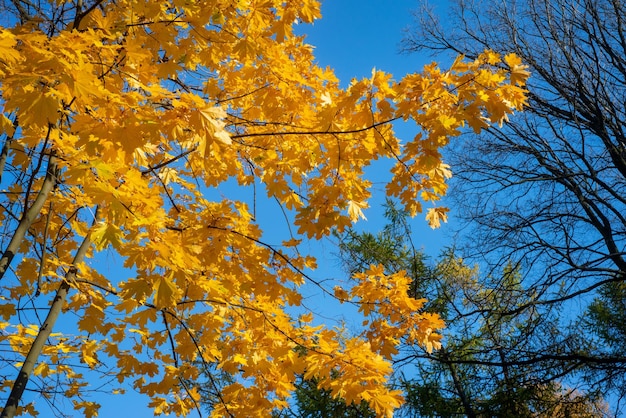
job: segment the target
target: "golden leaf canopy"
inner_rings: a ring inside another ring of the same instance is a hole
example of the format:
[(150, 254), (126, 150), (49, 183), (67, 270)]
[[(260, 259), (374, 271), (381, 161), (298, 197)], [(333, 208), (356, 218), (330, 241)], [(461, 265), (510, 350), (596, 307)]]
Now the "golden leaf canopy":
[[(346, 290), (317, 282), (308, 273), (316, 264), (301, 240), (319, 239), (364, 217), (372, 190), (364, 169), (376, 159), (389, 159), (393, 164), (386, 190), (414, 215), (444, 194), (450, 171), (439, 152), (465, 125), (476, 130), (500, 122), (525, 103), (525, 67), (513, 56), (500, 57), (490, 51), (472, 61), (458, 59), (448, 71), (431, 65), (398, 81), (379, 70), (342, 88), (331, 69), (316, 66), (312, 47), (294, 33), (294, 25), (320, 19), (319, 1), (187, 0), (154, 1), (144, 0), (57, 0), (7, 5), (13, 27), (0, 27), (0, 126), (5, 148), (1, 163), (3, 246), (16, 236), (2, 261), (0, 343), (11, 348), (3, 366), (21, 362), (38, 331), (37, 320), (26, 300), (46, 307), (60, 286), (69, 286), (68, 299), (63, 309), (76, 319), (69, 332), (50, 335), (33, 378), (58, 382), (60, 389), (86, 417), (97, 413), (97, 405), (86, 398), (88, 377), (102, 369), (150, 396), (155, 413), (185, 414), (197, 407), (201, 397), (195, 383), (202, 373), (225, 373), (234, 377), (208, 389), (216, 395), (213, 416), (266, 416), (271, 409), (284, 407), (299, 373), (317, 378), (321, 386), (350, 402), (366, 401), (382, 416), (390, 416), (403, 399), (400, 393), (386, 386), (397, 345), (405, 340), (436, 349), (442, 322), (436, 315), (419, 313), (423, 302), (407, 297), (408, 279), (402, 271), (387, 277), (377, 266), (355, 277)], [(372, 320), (362, 334), (347, 338), (340, 331), (322, 326), (301, 304), (302, 284), (319, 285), (327, 296), (357, 305)], [(251, 186), (277, 202), (293, 217), (293, 235), (280, 244), (265, 242), (254, 212), (238, 195), (216, 197), (215, 188), (243, 188)], [(417, 136), (404, 142), (395, 136), (391, 122), (402, 119), (415, 121)], [(431, 208), (427, 218), (435, 225), (446, 218), (445, 208)], [(124, 269), (103, 268), (97, 257), (122, 261)], [(84, 259), (73, 258), (82, 241), (90, 243)], [(26, 402), (20, 411), (32, 414), (34, 406)], [(79, 359), (90, 371), (74, 367)]]

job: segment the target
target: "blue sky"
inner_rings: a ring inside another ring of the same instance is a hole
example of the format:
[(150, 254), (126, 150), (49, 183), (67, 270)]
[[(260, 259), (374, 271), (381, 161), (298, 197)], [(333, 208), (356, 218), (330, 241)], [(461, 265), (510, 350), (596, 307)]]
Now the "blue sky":
[[(404, 30), (412, 23), (412, 12), (417, 6), (417, 0), (372, 1), (340, 0), (325, 0), (322, 9), (322, 19), (311, 25), (303, 25), (297, 29), (307, 35), (307, 42), (315, 46), (315, 54), (319, 64), (333, 68), (344, 86), (353, 78), (371, 77), (372, 67), (390, 73), (397, 79), (409, 73), (418, 71), (433, 59), (426, 56), (399, 54), (399, 46)], [(102, 403), (100, 417), (131, 416), (136, 418), (153, 417), (152, 410), (146, 406), (147, 398), (137, 395), (130, 388), (124, 396), (104, 396), (97, 400)], [(446, 226), (435, 232), (427, 226), (423, 216), (419, 215), (413, 222), (414, 242), (431, 256), (436, 256), (449, 241), (446, 237)], [(334, 255), (335, 250), (330, 242), (321, 242), (311, 249), (316, 253), (320, 267), (314, 274), (318, 279), (342, 275)], [(376, 194), (366, 214), (368, 221), (359, 223), (358, 228), (375, 232), (383, 226), (381, 204), (384, 200), (383, 186), (373, 192)], [(399, 125), (395, 128), (401, 137), (412, 138), (416, 132), (416, 127), (408, 125)], [(327, 302), (312, 295), (306, 302), (315, 311)], [(275, 219), (277, 207), (258, 208), (269, 219)], [(374, 173), (386, 178), (386, 173)], [(96, 387), (98, 382), (92, 382)]]
[(430, 59), (416, 54), (408, 55), (399, 55), (399, 45), (403, 36), (403, 31), (412, 24), (412, 13), (419, 3), (415, 0), (373, 1), (343, 0), (325, 0), (322, 6), (322, 19), (311, 26), (307, 25), (302, 31), (307, 34), (308, 42), (315, 46), (315, 54), (320, 64), (331, 66), (342, 81), (346, 83), (352, 78), (370, 77), (373, 67), (393, 74), (398, 77), (419, 70)]

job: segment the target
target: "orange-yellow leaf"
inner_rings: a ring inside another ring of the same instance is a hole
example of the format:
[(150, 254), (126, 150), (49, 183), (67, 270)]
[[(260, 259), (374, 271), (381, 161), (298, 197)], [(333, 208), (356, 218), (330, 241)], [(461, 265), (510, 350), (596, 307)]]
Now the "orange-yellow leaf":
[(122, 233), (119, 227), (110, 223), (101, 222), (91, 230), (91, 238), (97, 249), (101, 250), (111, 245), (115, 248), (119, 248), (121, 243), (121, 239)]
[(171, 281), (164, 277), (160, 277), (155, 283), (154, 288), (155, 292), (154, 297), (154, 303), (156, 307), (160, 309), (170, 307), (176, 304), (177, 297), (178, 293), (178, 289), (175, 284)]
[(441, 222), (447, 222), (447, 214), (450, 209), (442, 207), (438, 207), (436, 208), (429, 208), (426, 215), (426, 219), (428, 222), (431, 228), (435, 229), (441, 226)]

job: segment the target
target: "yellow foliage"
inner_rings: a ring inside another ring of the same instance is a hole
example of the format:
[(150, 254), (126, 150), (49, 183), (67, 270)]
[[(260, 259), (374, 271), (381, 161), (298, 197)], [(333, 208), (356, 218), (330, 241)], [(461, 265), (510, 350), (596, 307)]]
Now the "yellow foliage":
[[(137, 390), (148, 395), (155, 413), (187, 414), (198, 400), (198, 390), (182, 385), (179, 376), (197, 377), (206, 362), (234, 376), (234, 382), (222, 389), (213, 416), (266, 416), (272, 408), (284, 406), (298, 373), (317, 378), (321, 385), (350, 402), (367, 401), (380, 416), (390, 416), (403, 399), (400, 393), (385, 386), (392, 370), (390, 361), (400, 342), (419, 343), (431, 351), (439, 346), (440, 317), (419, 311), (425, 302), (407, 297), (409, 278), (402, 272), (386, 276), (379, 265), (355, 277), (358, 284), (347, 290), (314, 281), (306, 272), (316, 267), (316, 260), (304, 251), (307, 238), (320, 239), (363, 218), (373, 190), (364, 170), (375, 159), (389, 159), (395, 163), (385, 190), (415, 215), (425, 202), (437, 201), (445, 192), (451, 169), (442, 162), (441, 149), (467, 125), (477, 131), (502, 120), (525, 104), (526, 67), (512, 54), (503, 58), (489, 50), (472, 62), (459, 58), (447, 72), (433, 65), (395, 81), (390, 74), (374, 70), (371, 77), (341, 88), (332, 70), (316, 66), (311, 46), (293, 32), (295, 21), (310, 23), (321, 16), (318, 0), (276, 1), (208, 0), (163, 2), (135, 0), (92, 2), (64, 2), (43, 0), (39, 13), (10, 28), (0, 28), (0, 131), (11, 140), (8, 161), (26, 180), (2, 196), (2, 206), (15, 212), (15, 218), (2, 217), (3, 227), (8, 231), (41, 187), (47, 166), (58, 182), (20, 249), (24, 255), (11, 278), (4, 277), (1, 291), (15, 300), (52, 297), (69, 268), (79, 269), (66, 310), (73, 312), (78, 333), (53, 337), (36, 372), (41, 378), (63, 373), (72, 376), (65, 393), (85, 416), (97, 416), (97, 405), (79, 398), (87, 383), (67, 365), (80, 358), (91, 368), (112, 367), (120, 383), (130, 379)], [(288, 307), (301, 304), (300, 287), (307, 282), (342, 301), (356, 302), (369, 321), (362, 335), (346, 340), (337, 331), (318, 325), (312, 312), (295, 315)], [(281, 247), (265, 241), (253, 205), (247, 206), (242, 197), (224, 198), (225, 189), (247, 190), (253, 185), (281, 205), (295, 226)], [(0, 337), (21, 361), (39, 327), (21, 326), (17, 303), (0, 303), (3, 332)], [(85, 235), (93, 241), (88, 257), (123, 261), (124, 271), (91, 262), (71, 267), (72, 255)], [(419, 135), (401, 142), (390, 124), (401, 119), (415, 122)], [(434, 227), (446, 219), (446, 208), (429, 208), (425, 219)]]

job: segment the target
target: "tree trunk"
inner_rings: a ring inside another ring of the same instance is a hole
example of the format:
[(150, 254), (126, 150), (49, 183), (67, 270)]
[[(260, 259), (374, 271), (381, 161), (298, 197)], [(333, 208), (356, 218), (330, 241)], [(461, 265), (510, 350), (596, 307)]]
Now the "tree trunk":
[(476, 418), (477, 416), (472, 407), (464, 390), (462, 385), (461, 380), (457, 374), (455, 365), (450, 361), (447, 353), (445, 349), (441, 349), (441, 357), (444, 363), (448, 365), (456, 392), (460, 399), (464, 409), (465, 413), (468, 418)]
[[(77, 272), (76, 265), (83, 261), (91, 242), (89, 233), (84, 239), (76, 253), (71, 266), (64, 279), (58, 289), (47, 316), (40, 329), (27, 355), (20, 371), (14, 383), (9, 397), (0, 417), (1, 418), (9, 418), (15, 415), (20, 400), (30, 377), (35, 367), (38, 358), (58, 318), (70, 288), (70, 283), (75, 280)], [(98, 211), (96, 211), (94, 223), (97, 222)]]
[[(7, 247), (0, 258), (0, 281), (8, 269), (11, 262), (18, 250), (26, 233), (41, 210), (50, 193), (56, 184), (57, 180), (57, 170), (56, 157), (52, 154), (49, 158), (46, 176), (39, 192), (35, 200), (31, 206), (25, 210), (15, 231)], [(28, 195), (25, 198), (25, 207), (27, 203)]]

